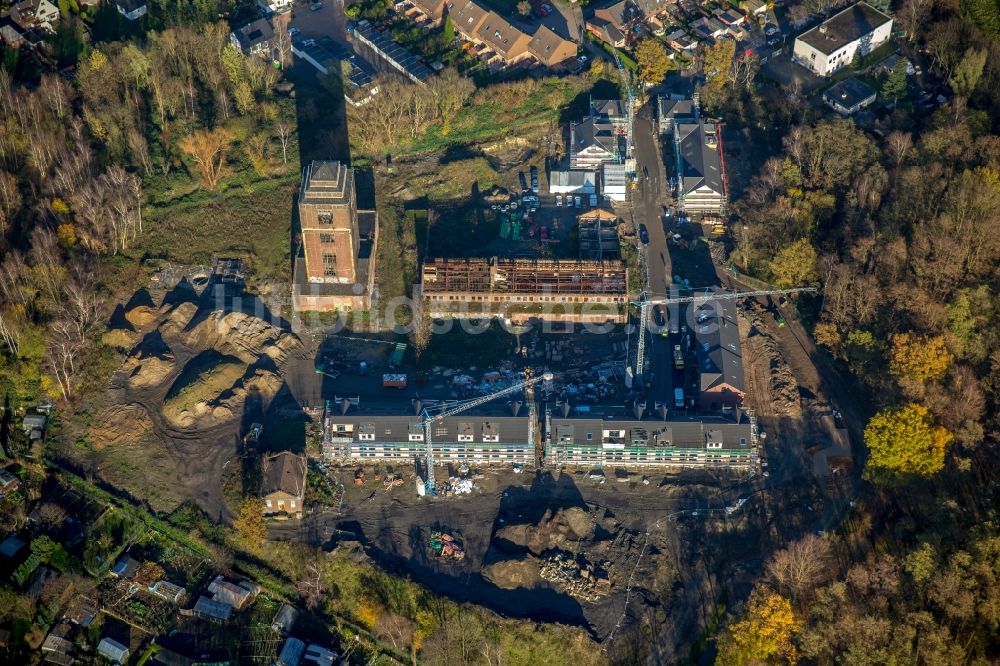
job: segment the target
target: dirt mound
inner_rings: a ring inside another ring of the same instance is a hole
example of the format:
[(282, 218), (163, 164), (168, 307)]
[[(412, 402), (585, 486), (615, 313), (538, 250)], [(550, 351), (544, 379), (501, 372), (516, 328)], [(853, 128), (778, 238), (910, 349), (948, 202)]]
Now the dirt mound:
[(166, 316), (165, 320), (161, 323), (160, 328), (161, 334), (165, 337), (179, 337), (187, 326), (192, 320), (198, 309), (196, 304), (191, 302), (182, 302), (171, 308), (171, 306), (165, 306), (161, 309)]
[(171, 390), (172, 395), (165, 400), (162, 409), (163, 416), (172, 424), (179, 427), (210, 427), (227, 422), (241, 414), (245, 400), (250, 393), (256, 393), (266, 403), (277, 393), (282, 383), (280, 378), (272, 372), (262, 369), (247, 370), (247, 366), (232, 357), (224, 357), (219, 363), (197, 370), (195, 376), (188, 378), (182, 376)]
[(529, 524), (511, 525), (496, 531), (495, 538), (527, 549), (537, 555), (554, 548), (572, 550), (571, 544), (581, 540), (590, 540), (594, 535), (594, 523), (589, 513), (584, 508), (572, 507), (555, 511), (547, 510), (539, 522), (534, 525)]
[(254, 363), (261, 357), (266, 355), (277, 363), (283, 361), (289, 352), (297, 348), (300, 342), (297, 336), (254, 316), (241, 312), (231, 312), (213, 311), (182, 336), (185, 343), (193, 349), (215, 349), (222, 353), (234, 356), (248, 363)]
[(749, 361), (747, 375), (747, 380), (751, 404), (757, 408), (760, 416), (777, 416), (797, 418), (803, 415), (798, 381), (781, 353), (775, 340), (768, 334), (764, 332), (764, 322), (760, 312), (749, 312), (747, 320), (741, 321), (741, 331), (745, 330), (744, 355)]
[(101, 339), (104, 344), (115, 348), (122, 351), (126, 351), (134, 346), (138, 339), (138, 333), (121, 328), (114, 328), (107, 331), (103, 334)]
[(157, 310), (147, 305), (139, 305), (126, 312), (124, 315), (125, 319), (137, 330), (142, 330), (149, 326), (158, 318), (158, 314)]
[(484, 566), (481, 571), (482, 576), (501, 589), (510, 590), (520, 588), (534, 588), (541, 582), (539, 559), (533, 556), (529, 555), (521, 559), (514, 559), (498, 561)]
[(110, 406), (102, 410), (95, 420), (95, 425), (89, 430), (89, 439), (93, 450), (97, 452), (106, 447), (126, 444), (140, 439), (152, 429), (152, 422), (148, 413), (140, 404), (131, 404)]

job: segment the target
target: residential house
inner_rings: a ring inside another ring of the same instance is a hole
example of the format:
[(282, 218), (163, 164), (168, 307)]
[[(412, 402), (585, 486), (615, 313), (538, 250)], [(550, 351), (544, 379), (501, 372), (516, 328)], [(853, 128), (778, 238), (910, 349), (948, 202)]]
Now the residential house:
[(678, 175), (678, 185), (677, 198), (682, 209), (688, 212), (719, 214), (724, 210), (727, 202), (727, 194), (720, 126), (702, 121), (691, 123), (673, 122), (673, 138), (676, 166), (675, 171)]
[(679, 52), (692, 51), (696, 49), (700, 43), (699, 40), (691, 36), (683, 29), (677, 29), (669, 34), (666, 38), (667, 44), (676, 51)]
[(247, 55), (260, 55), (266, 57), (270, 56), (272, 42), (274, 38), (274, 30), (269, 20), (265, 18), (259, 18), (231, 32), (229, 37), (231, 45)]
[(10, 560), (14, 560), (26, 545), (26, 543), (15, 535), (11, 535), (1, 542), (0, 543), (0, 555)]
[(601, 123), (593, 117), (589, 117), (578, 123), (570, 124), (570, 169), (575, 170), (592, 170), (607, 162), (617, 161), (624, 152), (624, 139), (621, 133), (610, 123)]
[[(32, 441), (42, 439), (49, 418), (45, 414), (37, 413), (31, 413), (25, 415), (22, 420), (22, 427), (23, 431)], [(22, 31), (23, 36), (26, 31)]]
[(458, 32), (469, 41), (476, 43), (481, 42), (479, 29), (490, 13), (488, 9), (470, 0), (450, 0), (446, 6), (447, 15), (451, 20)]
[(767, 12), (769, 4), (767, 0), (740, 0), (739, 4), (739, 8), (743, 11), (752, 16), (762, 15)]
[(695, 122), (699, 115), (697, 103), (693, 99), (678, 95), (662, 95), (658, 97), (656, 109), (659, 134), (666, 134), (672, 132), (674, 122), (684, 122), (688, 123)]
[(562, 37), (544, 25), (540, 25), (531, 37), (528, 46), (529, 52), (536, 61), (545, 67), (554, 68), (568, 61), (576, 55), (578, 48), (576, 43)]
[(146, 0), (114, 0), (118, 12), (127, 19), (132, 21), (137, 20), (148, 13)]
[(850, 77), (836, 83), (823, 93), (823, 101), (840, 114), (844, 116), (850, 116), (865, 108), (875, 102), (877, 93), (874, 89), (862, 81), (854, 77)]
[(10, 19), (9, 16), (5, 16), (0, 19), (0, 38), (9, 48), (18, 49), (25, 44), (25, 39), (21, 28)]
[(427, 27), (436, 27), (440, 24), (444, 17), (447, 4), (447, 0), (410, 0), (413, 7), (426, 17), (430, 22)]
[(592, 34), (600, 40), (609, 44), (617, 48), (625, 48), (627, 44), (626, 36), (619, 27), (609, 21), (595, 17), (586, 22), (585, 26), (587, 31)]
[(257, 5), (262, 12), (266, 15), (270, 15), (290, 11), (293, 3), (292, 0), (257, 0)]
[(716, 9), (713, 13), (714, 17), (730, 28), (744, 25), (746, 21), (746, 17), (732, 9)]
[(270, 517), (284, 517), (293, 516), (301, 519), (306, 485), (307, 464), (305, 457), (287, 451), (283, 451), (277, 454), (266, 457), (263, 464), (263, 480), (261, 492), (265, 507), (264, 515)]
[(729, 31), (727, 25), (714, 17), (710, 17), (702, 16), (689, 24), (689, 29), (696, 35), (704, 39), (718, 39), (726, 35)]
[(590, 107), (590, 115), (600, 123), (605, 123), (621, 129), (626, 127), (629, 117), (628, 103), (624, 100), (618, 99), (613, 100), (591, 100)]
[(48, 0), (22, 0), (10, 6), (9, 17), (19, 26), (24, 29), (39, 29), (48, 32), (54, 32), (53, 24), (59, 21), (60, 16), (58, 8)]
[(99, 643), (97, 649), (98, 654), (113, 663), (120, 664), (127, 664), (130, 652), (129, 648), (115, 640), (106, 636)]
[(856, 54), (865, 55), (890, 39), (893, 19), (865, 2), (859, 2), (835, 15), (796, 38), (793, 49), (793, 59), (820, 76), (828, 76), (851, 63)]
[(490, 11), (486, 14), (477, 31), (479, 41), (485, 44), (491, 51), (493, 55), (488, 59), (488, 63), (499, 61), (503, 64), (508, 65), (515, 64), (530, 56), (528, 48), (530, 37), (505, 19), (495, 12)]
[(695, 320), (694, 329), (695, 344), (698, 361), (699, 385), (699, 405), (703, 412), (710, 412), (734, 410), (740, 406), (745, 395), (742, 353), (735, 305), (733, 301), (721, 299), (698, 303), (693, 314)]
[(76, 659), (72, 656), (75, 650), (75, 645), (63, 635), (59, 634), (65, 634), (64, 625), (57, 625), (46, 637), (40, 648), (46, 662), (57, 664), (61, 666), (70, 666)]

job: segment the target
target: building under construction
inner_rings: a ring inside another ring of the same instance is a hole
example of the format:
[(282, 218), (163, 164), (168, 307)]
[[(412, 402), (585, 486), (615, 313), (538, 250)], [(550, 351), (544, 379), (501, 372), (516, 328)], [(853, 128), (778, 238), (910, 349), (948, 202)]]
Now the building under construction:
[(619, 260), (560, 260), (495, 258), (436, 259), (423, 264), (421, 282), (422, 296), (430, 315), (436, 317), (479, 318), (502, 315), (516, 322), (536, 317), (554, 321), (603, 323), (607, 321), (625, 323), (627, 311), (627, 271), (625, 263)]
[(615, 466), (712, 467), (740, 468), (757, 466), (758, 462), (758, 437), (756, 420), (753, 413), (739, 410), (727, 417), (670, 415), (663, 404), (649, 410), (644, 403), (632, 406), (581, 406), (575, 409), (565, 400), (545, 410), (544, 461), (546, 466), (558, 467), (562, 465), (596, 467)]

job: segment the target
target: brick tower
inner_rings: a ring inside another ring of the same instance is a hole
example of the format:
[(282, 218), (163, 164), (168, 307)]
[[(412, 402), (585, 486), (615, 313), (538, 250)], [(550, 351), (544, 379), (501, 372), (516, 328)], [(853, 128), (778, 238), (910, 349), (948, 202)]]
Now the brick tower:
[(310, 283), (354, 284), (359, 278), (356, 258), (359, 250), (359, 234), (357, 208), (355, 198), (354, 170), (336, 161), (313, 161), (306, 169), (303, 177), (298, 204), (305, 263), (305, 278)]

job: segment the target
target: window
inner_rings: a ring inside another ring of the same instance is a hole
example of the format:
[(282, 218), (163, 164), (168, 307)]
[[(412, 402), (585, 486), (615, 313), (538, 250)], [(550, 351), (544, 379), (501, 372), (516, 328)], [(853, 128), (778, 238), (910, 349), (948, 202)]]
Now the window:
[(586, 434), (586, 438), (588, 441), (592, 441), (593, 439), (593, 433), (588, 433)]
[(416, 434), (410, 433), (409, 436), (409, 441), (414, 442), (424, 441), (424, 438), (423, 434)]
[(318, 224), (326, 225), (332, 225), (332, 211), (321, 211), (317, 213)]
[(375, 433), (365, 433), (363, 432), (359, 434), (359, 440), (366, 441), (374, 441), (375, 437)]
[(328, 252), (322, 255), (324, 277), (335, 277), (337, 274), (336, 255)]
[(334, 237), (332, 233), (320, 233), (320, 242), (324, 244), (330, 244), (334, 242)]
[(456, 439), (460, 442), (474, 442), (474, 436), (469, 434), (459, 434)]

